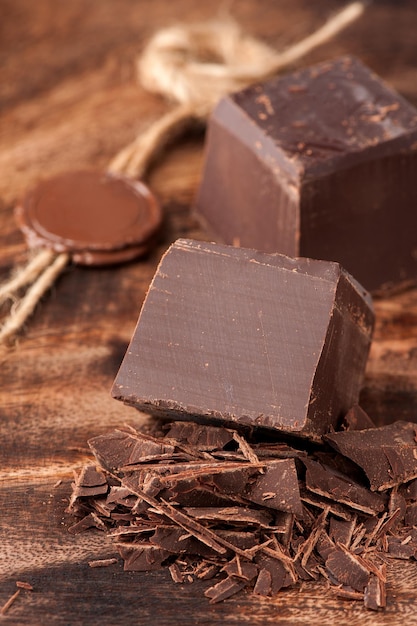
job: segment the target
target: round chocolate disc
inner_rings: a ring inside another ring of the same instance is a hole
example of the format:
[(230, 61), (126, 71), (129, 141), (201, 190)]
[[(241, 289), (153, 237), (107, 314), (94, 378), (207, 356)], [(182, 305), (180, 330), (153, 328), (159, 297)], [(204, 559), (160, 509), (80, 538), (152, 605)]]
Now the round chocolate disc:
[(99, 265), (126, 261), (144, 254), (154, 242), (154, 236), (162, 223), (162, 213), (159, 205), (152, 193), (142, 182), (132, 181), (109, 173), (94, 171), (77, 171), (64, 173), (41, 182), (25, 196), (22, 203), (16, 209), (16, 219), (25, 236), (30, 247), (49, 247), (58, 252), (69, 252), (76, 263), (91, 265)]

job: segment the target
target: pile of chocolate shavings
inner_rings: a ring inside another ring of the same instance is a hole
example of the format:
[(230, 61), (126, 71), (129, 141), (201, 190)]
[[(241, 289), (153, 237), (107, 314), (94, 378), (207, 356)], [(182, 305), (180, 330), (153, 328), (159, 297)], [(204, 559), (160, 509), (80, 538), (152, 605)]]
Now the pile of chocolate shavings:
[(231, 429), (184, 422), (171, 422), (155, 435), (139, 432), (129, 427), (91, 439), (89, 445), (99, 464), (86, 466), (76, 477), (68, 510), (80, 519), (69, 530), (74, 534), (95, 526), (110, 534), (123, 560), (125, 570), (146, 571), (168, 568), (175, 583), (183, 583), (210, 579), (214, 584), (204, 592), (213, 604), (246, 589), (265, 598), (302, 581), (320, 580), (338, 597), (363, 601), (366, 608), (376, 610), (386, 606), (386, 565), (390, 559), (417, 559), (417, 449), (415, 424), (400, 422), (384, 427), (353, 431), (363, 417), (356, 408), (351, 414), (348, 429), (325, 436), (323, 445), (307, 453), (301, 441), (299, 449), (284, 442), (254, 442)]

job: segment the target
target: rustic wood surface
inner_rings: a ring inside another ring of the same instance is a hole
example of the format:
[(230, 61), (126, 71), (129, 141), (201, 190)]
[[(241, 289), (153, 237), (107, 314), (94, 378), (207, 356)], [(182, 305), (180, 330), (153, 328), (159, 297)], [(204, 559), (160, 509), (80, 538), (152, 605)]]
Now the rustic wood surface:
[[(93, 532), (74, 537), (67, 532), (68, 517), (65, 513), (73, 470), (89, 458), (86, 441), (123, 423), (138, 424), (140, 414), (111, 399), (109, 390), (134, 327), (144, 294), (163, 250), (179, 235), (202, 237), (189, 211), (199, 178), (202, 160), (202, 136), (194, 136), (170, 153), (151, 176), (151, 184), (164, 205), (166, 221), (162, 243), (145, 261), (111, 269), (83, 269), (70, 266), (40, 304), (14, 349), (1, 349), (0, 434), (0, 606), (16, 591), (16, 581), (28, 581), (35, 590), (22, 592), (1, 620), (6, 624), (161, 624), (322, 624), (417, 624), (417, 564), (396, 562), (389, 570), (388, 607), (384, 613), (365, 612), (361, 604), (338, 600), (313, 583), (281, 594), (273, 600), (262, 600), (242, 594), (212, 607), (202, 594), (208, 584), (174, 585), (166, 572), (140, 574), (123, 572), (121, 562), (104, 569), (90, 569), (88, 560), (113, 556), (115, 551), (102, 533)], [(0, 273), (2, 279), (27, 258), (25, 244), (13, 221), (12, 207), (32, 181), (66, 169), (105, 166), (116, 152), (171, 105), (143, 91), (135, 80), (134, 59), (153, 30), (180, 20), (193, 21), (217, 15), (227, 7), (222, 0), (178, 0), (170, 3), (163, 0), (75, 0), (0, 0)], [(376, 303), (377, 327), (362, 397), (364, 405), (379, 424), (399, 418), (417, 420), (417, 288)], [(378, 1), (369, 7), (365, 16), (336, 40), (313, 52), (300, 66), (348, 52), (356, 54), (417, 106), (417, 5), (415, 0)], [(244, 0), (226, 5), (244, 28), (278, 48), (291, 44), (321, 24), (325, 16), (344, 4), (336, 0)]]

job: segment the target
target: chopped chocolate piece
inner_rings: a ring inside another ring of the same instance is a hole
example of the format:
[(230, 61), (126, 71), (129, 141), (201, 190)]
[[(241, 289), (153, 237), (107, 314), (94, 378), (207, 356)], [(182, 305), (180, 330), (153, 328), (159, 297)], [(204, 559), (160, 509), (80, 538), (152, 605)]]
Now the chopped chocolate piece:
[(120, 544), (115, 544), (124, 562), (124, 571), (144, 571), (157, 570), (162, 568), (162, 563), (171, 556), (171, 553), (154, 545), (143, 543), (137, 544)]
[(291, 584), (291, 583), (288, 579), (286, 568), (282, 562), (267, 555), (263, 554), (258, 554), (255, 558), (255, 564), (259, 567), (260, 573), (265, 570), (270, 574), (270, 594), (275, 594), (282, 588)]
[(417, 479), (412, 479), (408, 484), (401, 486), (401, 493), (406, 500), (412, 500), (417, 501)]
[(254, 563), (250, 562), (240, 561), (239, 557), (235, 557), (235, 558), (227, 563), (221, 570), (225, 572), (230, 576), (234, 576), (245, 580), (250, 581), (258, 575), (259, 569)]
[(307, 456), (307, 452), (303, 450), (299, 450), (295, 449), (284, 443), (269, 444), (261, 443), (262, 444), (252, 445), (253, 449), (259, 459), (268, 458), (298, 458)]
[(259, 526), (268, 528), (271, 524), (273, 519), (269, 511), (262, 511), (245, 507), (229, 507), (225, 508), (215, 507), (186, 507), (185, 510), (189, 516), (201, 520), (209, 520), (225, 522), (231, 522), (236, 525), (242, 524), (253, 524)]
[(232, 529), (234, 530), (217, 529), (217, 534), (224, 540), (243, 551), (249, 551), (256, 546), (258, 546), (260, 542), (259, 534), (253, 529), (249, 532)]
[(228, 470), (228, 471), (211, 476), (210, 481), (222, 494), (235, 495), (242, 495), (250, 477), (257, 473), (252, 469), (247, 467), (238, 467), (234, 470), (232, 464)]
[(267, 81), (222, 98), (212, 115), (207, 136), (206, 163), (196, 203), (196, 212), (214, 240), (284, 254), (338, 261), (370, 290), (379, 290), (415, 278), (417, 274), (417, 260), (414, 255), (417, 218), (409, 208), (417, 203), (414, 175), (417, 164), (417, 110), (356, 59), (346, 56)]
[(201, 580), (210, 580), (215, 577), (219, 573), (220, 569), (220, 567), (216, 565), (212, 564), (207, 564), (203, 562), (205, 564), (204, 565), (203, 569), (196, 568), (195, 575)]
[(0, 609), (0, 615), (5, 615), (16, 600), (17, 598), (20, 594), (21, 593), (21, 589), (17, 589), (9, 598)]
[(259, 573), (253, 591), (254, 595), (255, 594), (267, 597), (271, 595), (272, 587), (272, 577), (270, 572), (267, 568), (262, 568)]
[(171, 422), (166, 437), (174, 439), (180, 442), (185, 442), (192, 446), (194, 446), (200, 451), (209, 451), (222, 449), (233, 440), (233, 432), (221, 427), (206, 426), (203, 430), (199, 425), (192, 422)]
[(337, 547), (334, 551), (332, 551), (326, 561), (326, 570), (340, 583), (348, 586), (357, 591), (363, 592), (370, 579), (370, 572), (355, 556), (347, 551)]
[(102, 530), (107, 530), (105, 525), (95, 513), (92, 512), (86, 516), (79, 521), (68, 528), (68, 531), (73, 534), (78, 534), (90, 528), (98, 528)]
[(74, 512), (79, 503), (77, 502), (79, 497), (92, 497), (106, 494), (108, 491), (108, 486), (105, 475), (101, 471), (97, 471), (96, 466), (84, 466), (79, 475), (75, 475), (75, 483), (73, 483), (73, 492), (71, 496), (67, 511)]
[(417, 547), (415, 541), (413, 541), (410, 534), (411, 540), (407, 541), (408, 537), (405, 537), (405, 539), (401, 539), (392, 535), (387, 537), (388, 551), (388, 555), (396, 559), (407, 560), (412, 558), (416, 558), (417, 551)]
[(391, 516), (398, 510), (399, 512), (397, 518), (398, 522), (404, 519), (405, 513), (406, 515), (407, 504), (403, 496), (399, 492), (395, 487), (391, 492), (389, 498), (388, 511)]
[(16, 581), (16, 587), (30, 591), (33, 591), (33, 586), (29, 583), (25, 581)]
[(332, 514), (345, 520), (351, 520), (353, 516), (353, 512), (349, 510), (347, 506), (332, 501), (325, 497), (320, 496), (316, 493), (310, 492), (303, 488), (304, 489), (300, 489), (300, 495), (302, 502), (308, 503), (308, 504), (323, 510), (328, 508)]
[[(357, 400), (368, 354), (374, 318), (370, 297), (338, 264), (307, 259), (290, 259), (281, 255), (188, 240), (177, 240), (164, 255), (148, 291), (135, 332), (113, 387), (113, 396), (144, 411), (159, 415), (198, 421), (212, 420), (265, 427), (318, 439), (319, 435), (329, 431)], [(300, 306), (300, 302), (307, 302), (309, 307)]]
[(231, 577), (228, 577), (207, 590), (205, 591), (204, 595), (209, 598), (211, 603), (216, 603), (224, 600), (230, 597), (240, 591), (245, 587), (246, 583), (245, 581), (239, 581)]
[(336, 597), (347, 600), (364, 600), (364, 593), (354, 591), (349, 587), (341, 586), (337, 586), (337, 588), (332, 590)]
[(338, 519), (331, 515), (329, 522), (329, 535), (330, 539), (332, 539), (334, 543), (339, 543), (349, 547), (350, 541), (351, 541), (356, 522), (355, 518), (349, 521)]
[(385, 500), (381, 495), (373, 493), (364, 487), (356, 483), (346, 476), (320, 464), (320, 463), (310, 460), (304, 459), (303, 462), (306, 466), (307, 470), (306, 475), (306, 485), (307, 489), (319, 495), (326, 497), (356, 510), (372, 515), (383, 511), (385, 507)]
[(176, 563), (172, 563), (168, 568), (172, 578), (175, 583), (183, 583), (185, 579), (184, 576)]
[(328, 534), (323, 530), (320, 534), (317, 540), (316, 545), (316, 549), (318, 554), (325, 560), (329, 557), (330, 554), (336, 547), (334, 543), (330, 538)]
[(137, 499), (136, 497), (132, 495), (131, 491), (126, 488), (118, 486), (111, 486), (110, 491), (107, 497), (106, 501), (108, 505), (114, 504), (118, 504), (130, 507), (134, 505)]
[(175, 502), (183, 506), (203, 506), (224, 507), (236, 504), (237, 498), (233, 498), (231, 495), (220, 492), (216, 493), (211, 485), (201, 485), (199, 481), (194, 481), (180, 481), (173, 485), (172, 489), (160, 491), (160, 496), (168, 501)]
[(405, 524), (409, 526), (416, 526), (417, 528), (417, 502), (410, 503), (412, 504), (407, 505), (405, 515)]
[(112, 433), (96, 437), (89, 440), (88, 443), (92, 451), (98, 460), (106, 468), (111, 470), (138, 463), (143, 463), (153, 460), (157, 460), (167, 454), (172, 454), (174, 451), (174, 446), (146, 435), (138, 433), (134, 434), (117, 430)]
[[(97, 470), (96, 466), (89, 465), (84, 467), (80, 473), (77, 482), (77, 487), (90, 488), (94, 488), (106, 485), (106, 490), (104, 493), (107, 491), (107, 482), (105, 474), (101, 471)], [(100, 492), (96, 493), (91, 493), (87, 495), (98, 495), (104, 492)]]
[(346, 430), (362, 430), (371, 428), (375, 428), (375, 424), (365, 411), (358, 405), (356, 404), (346, 414), (343, 419), (343, 425)]
[(326, 519), (328, 515), (329, 507), (320, 514), (313, 526), (308, 536), (304, 542), (300, 544), (295, 555), (295, 559), (301, 558), (301, 565), (305, 568), (308, 561), (325, 527), (326, 523)]
[(416, 424), (399, 421), (389, 425), (362, 431), (353, 431), (333, 433), (325, 436), (325, 440), (338, 451), (346, 456), (363, 468), (370, 482), (371, 489), (380, 491), (390, 488), (413, 479), (417, 477), (417, 459)]
[(246, 459), (251, 463), (255, 465), (259, 463), (259, 459), (251, 447), (244, 438), (240, 436), (237, 432), (233, 432), (233, 439), (238, 443), (239, 449), (245, 459)]
[(88, 562), (89, 567), (94, 568), (108, 567), (118, 562), (116, 558), (107, 558), (109, 559), (105, 559), (93, 560)]
[(264, 472), (252, 484), (248, 485), (244, 493), (245, 498), (253, 502), (278, 510), (293, 513), (297, 515), (302, 515), (302, 505), (300, 497), (297, 474), (293, 458), (269, 462)]
[(163, 525), (157, 527), (154, 533), (149, 539), (149, 542), (168, 552), (176, 554), (184, 553), (202, 556), (202, 557), (209, 558), (215, 556), (216, 552), (203, 543), (186, 533), (187, 532), (177, 526), (161, 526)]
[(371, 575), (369, 582), (365, 588), (364, 595), (364, 604), (367, 609), (378, 610), (386, 606), (386, 590), (385, 583), (381, 579), (374, 575)]

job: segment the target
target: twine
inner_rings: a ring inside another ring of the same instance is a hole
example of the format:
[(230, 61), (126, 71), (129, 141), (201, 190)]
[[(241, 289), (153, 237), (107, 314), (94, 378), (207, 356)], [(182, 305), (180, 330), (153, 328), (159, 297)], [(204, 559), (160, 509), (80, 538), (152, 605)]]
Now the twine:
[(264, 80), (284, 69), (333, 37), (362, 15), (366, 2), (358, 1), (352, 3), (336, 14), (318, 30), (282, 52), (278, 52), (271, 47), (243, 32), (238, 25), (231, 19), (200, 24), (180, 25), (158, 31), (149, 42), (138, 62), (139, 79), (145, 89), (179, 103), (178, 107), (165, 115), (143, 132), (117, 155), (109, 165), (109, 171), (133, 177), (144, 178), (159, 153), (177, 137), (197, 122), (204, 123), (221, 97), (231, 92), (239, 90), (255, 82)]
[[(331, 39), (362, 15), (366, 4), (364, 0), (349, 4), (315, 32), (282, 52), (278, 52), (266, 44), (243, 32), (235, 22), (230, 19), (199, 24), (181, 25), (158, 31), (149, 42), (138, 62), (138, 75), (144, 88), (178, 103), (176, 107), (154, 123), (131, 143), (120, 151), (109, 164), (108, 171), (134, 178), (144, 178), (160, 154), (176, 139), (182, 135), (196, 123), (205, 124), (211, 112), (221, 97), (272, 76)], [(0, 287), (0, 304), (7, 299), (15, 300), (8, 317), (0, 330), (0, 344), (14, 336), (23, 326), (42, 297), (54, 283), (69, 261), (70, 253), (57, 253), (48, 249), (41, 249), (33, 259), (12, 278)], [(16, 292), (33, 283), (21, 299), (16, 298)]]

